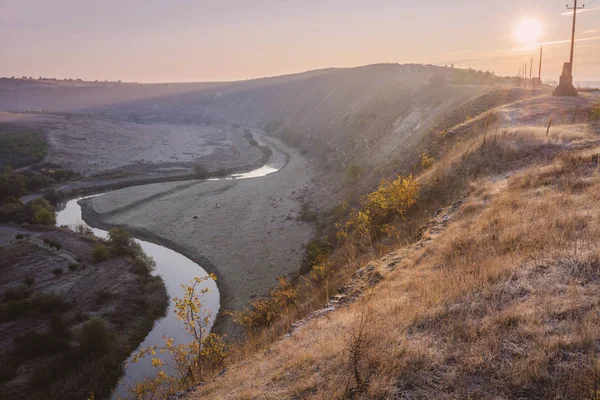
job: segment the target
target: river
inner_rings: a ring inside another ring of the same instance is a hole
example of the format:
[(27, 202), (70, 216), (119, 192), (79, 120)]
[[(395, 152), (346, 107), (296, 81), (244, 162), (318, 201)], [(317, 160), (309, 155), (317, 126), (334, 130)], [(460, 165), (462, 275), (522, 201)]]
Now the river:
[[(147, 241), (136, 239), (146, 253), (153, 258), (156, 263), (155, 274), (162, 276), (171, 302), (165, 317), (156, 321), (153, 328), (138, 349), (156, 345), (162, 345), (164, 334), (174, 339), (176, 343), (186, 343), (191, 340), (182, 329), (172, 310), (173, 304), (173, 297), (184, 297), (180, 284), (187, 284), (196, 277), (203, 277), (209, 275), (201, 266), (183, 255), (163, 246)], [(145, 377), (154, 375), (155, 370), (150, 363), (150, 356), (136, 363), (131, 363), (125, 368), (125, 372), (114, 392), (112, 398), (117, 399), (127, 397), (129, 388), (136, 382), (141, 380)], [(83, 220), (80, 200), (103, 195), (98, 195), (76, 198), (68, 201), (61, 210), (57, 212), (57, 225), (73, 227), (82, 224), (88, 226)], [(250, 172), (240, 174), (220, 179), (248, 179), (265, 176), (276, 172), (285, 166), (288, 156), (271, 146), (273, 153), (266, 165)], [(212, 313), (211, 327), (219, 311), (220, 304), (218, 287), (216, 282), (210, 280), (205, 282), (203, 287), (211, 290), (202, 297), (205, 308)], [(102, 238), (108, 238), (108, 231), (89, 226), (95, 235)], [(165, 362), (169, 361), (168, 354), (156, 355)], [(265, 142), (263, 137), (257, 140), (262, 145), (273, 144)]]

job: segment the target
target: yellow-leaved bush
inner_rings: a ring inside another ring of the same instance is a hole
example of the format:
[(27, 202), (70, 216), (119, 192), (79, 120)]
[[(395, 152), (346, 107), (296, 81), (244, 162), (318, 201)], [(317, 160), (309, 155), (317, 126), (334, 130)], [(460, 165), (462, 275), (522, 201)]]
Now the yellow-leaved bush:
[[(175, 390), (200, 383), (207, 377), (213, 375), (223, 367), (227, 353), (224, 337), (209, 332), (212, 313), (204, 307), (200, 297), (209, 292), (208, 288), (202, 287), (204, 282), (211, 279), (216, 280), (213, 274), (202, 278), (197, 277), (192, 280), (190, 285), (181, 285), (184, 292), (183, 298), (174, 298), (174, 311), (184, 330), (190, 338), (191, 342), (175, 344), (174, 339), (164, 335), (164, 346), (157, 345), (142, 349), (133, 355), (133, 363), (139, 362), (143, 358), (152, 356), (151, 365), (158, 370), (156, 376), (137, 383), (132, 390), (132, 394), (138, 399), (153, 399)], [(157, 357), (154, 357), (159, 354), (169, 354), (168, 363)], [(171, 371), (176, 371), (175, 376), (165, 373), (165, 366)]]

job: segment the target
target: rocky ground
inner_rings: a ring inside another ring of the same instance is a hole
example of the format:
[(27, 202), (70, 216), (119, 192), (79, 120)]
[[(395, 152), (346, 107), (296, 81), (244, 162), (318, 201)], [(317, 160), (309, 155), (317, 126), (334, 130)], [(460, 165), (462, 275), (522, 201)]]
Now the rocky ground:
[[(276, 278), (296, 273), (305, 254), (303, 247), (314, 235), (312, 224), (298, 220), (302, 202), (310, 199), (309, 186), (314, 172), (305, 158), (297, 152), (277, 143), (290, 157), (288, 163), (280, 172), (260, 178), (183, 183), (166, 183), (123, 189), (92, 199), (85, 208), (84, 218), (100, 225), (123, 225), (143, 237), (148, 237), (166, 244), (201, 264), (207, 270), (217, 273), (222, 310), (240, 309), (252, 298), (263, 294), (276, 283)], [(220, 320), (222, 330), (230, 331), (231, 325)]]

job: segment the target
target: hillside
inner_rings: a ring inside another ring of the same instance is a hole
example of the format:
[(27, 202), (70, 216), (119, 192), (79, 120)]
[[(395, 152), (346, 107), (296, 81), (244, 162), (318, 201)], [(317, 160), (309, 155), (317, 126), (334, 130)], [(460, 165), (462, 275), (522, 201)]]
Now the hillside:
[[(438, 138), (438, 155), (415, 176), (419, 191), (415, 204), (408, 207), (404, 216), (393, 221), (395, 236), (384, 235), (368, 242), (355, 231), (336, 244), (326, 263), (315, 265), (309, 281), (300, 284), (278, 320), (268, 328), (250, 331), (250, 340), (232, 350), (229, 368), (211, 383), (199, 387), (193, 398), (227, 399), (436, 398), (598, 398), (600, 334), (598, 315), (600, 292), (598, 194), (600, 190), (600, 110), (597, 97), (587, 95), (577, 99), (540, 97), (499, 107), (451, 128)], [(318, 303), (324, 308), (309, 314)], [(551, 117), (554, 124), (546, 130)]]
[[(518, 89), (512, 86), (515, 82), (478, 71), (419, 65), (380, 64), (356, 68), (320, 70), (299, 74), (237, 82), (209, 84), (139, 84), (16, 80), (6, 79), (0, 82), (0, 109), (11, 110), (15, 109), (77, 112), (98, 115), (105, 114), (130, 121), (148, 124), (167, 123), (193, 123), (197, 124), (234, 123), (259, 126), (292, 146), (300, 149), (322, 171), (316, 179), (313, 201), (322, 209), (332, 208), (340, 200), (372, 188), (371, 183), (398, 170), (408, 170), (418, 159), (418, 155), (427, 149), (432, 139), (431, 129), (450, 119), (445, 115), (454, 111), (452, 120), (454, 125), (487, 109), (520, 99), (542, 94), (546, 91)], [(363, 176), (351, 189), (343, 185), (348, 169), (352, 164)], [(330, 192), (341, 194), (332, 199)]]

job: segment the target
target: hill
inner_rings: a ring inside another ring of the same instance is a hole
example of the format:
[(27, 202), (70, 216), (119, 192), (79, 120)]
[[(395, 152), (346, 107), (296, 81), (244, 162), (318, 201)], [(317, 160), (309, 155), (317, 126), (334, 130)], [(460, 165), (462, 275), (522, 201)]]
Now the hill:
[[(598, 99), (587, 95), (575, 100), (543, 96), (498, 107), (446, 130), (436, 145), (437, 152), (414, 178), (419, 189), (415, 204), (408, 203), (400, 217), (388, 219), (389, 227), (375, 235), (362, 235), (355, 220), (335, 244), (332, 252), (313, 267), (309, 278), (298, 285), (275, 322), (260, 330), (248, 325), (249, 340), (233, 348), (229, 368), (211, 383), (200, 386), (192, 398), (230, 399), (435, 398), (598, 398), (600, 333), (598, 317), (600, 286), (600, 249), (595, 239), (600, 232), (597, 204), (599, 190), (600, 128)], [(372, 207), (371, 200), (386, 197), (381, 190), (364, 198), (360, 207)], [(247, 317), (258, 316), (258, 302)], [(276, 292), (271, 293), (272, 302), (282, 301)]]

